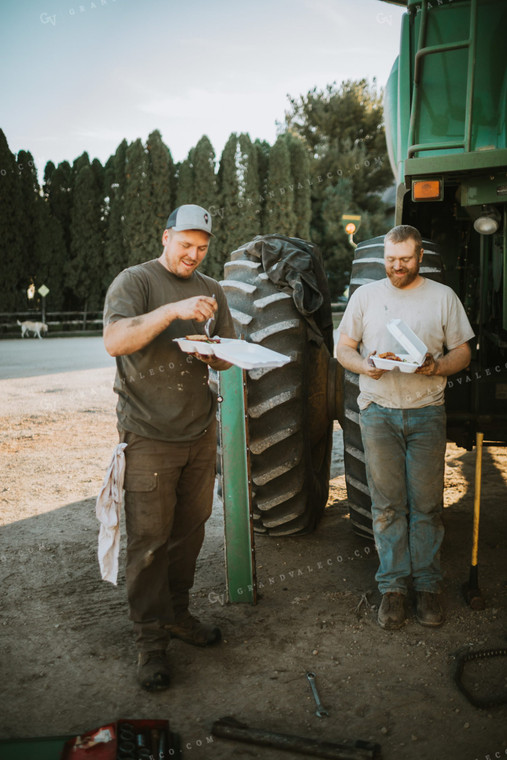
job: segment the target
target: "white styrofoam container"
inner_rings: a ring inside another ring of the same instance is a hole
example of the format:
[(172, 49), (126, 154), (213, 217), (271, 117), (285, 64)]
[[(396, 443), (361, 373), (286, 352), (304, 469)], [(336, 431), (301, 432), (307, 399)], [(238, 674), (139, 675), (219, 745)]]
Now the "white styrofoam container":
[(220, 338), (220, 343), (208, 343), (201, 341), (195, 341), (182, 338), (175, 340), (183, 351), (190, 353), (199, 353), (203, 355), (214, 355), (239, 367), (245, 369), (280, 367), (289, 362), (290, 357), (257, 344), (250, 343), (243, 340)]
[(373, 356), (372, 358), (374, 363), (377, 368), (389, 370), (396, 368), (405, 373), (414, 373), (417, 368), (423, 363), (427, 352), (427, 347), (421, 339), (413, 332), (409, 326), (400, 319), (395, 319), (390, 321), (387, 325), (388, 330), (393, 336), (403, 347), (407, 353), (399, 355), (401, 362), (396, 361)]
[(387, 328), (396, 339), (404, 348), (414, 363), (422, 364), (427, 352), (427, 347), (421, 339), (413, 332), (409, 326), (400, 319), (394, 319), (387, 324)]
[(214, 344), (208, 343), (204, 341), (198, 341), (185, 338), (175, 339), (174, 340), (185, 353), (198, 353), (202, 355), (207, 355), (211, 356), (214, 355)]

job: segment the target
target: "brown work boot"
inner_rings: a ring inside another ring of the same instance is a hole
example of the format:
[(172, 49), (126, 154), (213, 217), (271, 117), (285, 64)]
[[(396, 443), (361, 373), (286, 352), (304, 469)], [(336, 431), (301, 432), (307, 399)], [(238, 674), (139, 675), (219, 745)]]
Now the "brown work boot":
[(378, 623), (383, 629), (390, 630), (399, 629), (404, 623), (406, 619), (405, 612), (405, 595), (399, 592), (385, 592), (382, 597), (382, 601), (378, 613)]
[(439, 594), (425, 591), (418, 591), (416, 594), (416, 616), (419, 623), (426, 626), (437, 627), (443, 624), (444, 620), (443, 612), (440, 603)]
[(159, 691), (167, 689), (170, 684), (170, 679), (169, 664), (165, 650), (154, 650), (156, 651), (139, 652), (137, 671), (137, 679), (142, 688), (148, 691)]
[(221, 638), (221, 632), (218, 627), (205, 624), (200, 621), (187, 611), (177, 617), (175, 623), (164, 626), (170, 633), (171, 637), (178, 639), (195, 646), (204, 647), (218, 642)]

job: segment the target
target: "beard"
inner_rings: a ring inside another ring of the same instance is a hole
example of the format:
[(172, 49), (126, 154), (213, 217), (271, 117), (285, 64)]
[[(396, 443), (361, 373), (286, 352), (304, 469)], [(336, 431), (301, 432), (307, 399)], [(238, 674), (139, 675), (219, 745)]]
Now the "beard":
[(419, 267), (415, 270), (403, 270), (403, 272), (399, 274), (395, 274), (392, 269), (387, 271), (387, 275), (391, 282), (395, 287), (403, 289), (410, 285), (410, 284), (416, 280), (419, 274)]

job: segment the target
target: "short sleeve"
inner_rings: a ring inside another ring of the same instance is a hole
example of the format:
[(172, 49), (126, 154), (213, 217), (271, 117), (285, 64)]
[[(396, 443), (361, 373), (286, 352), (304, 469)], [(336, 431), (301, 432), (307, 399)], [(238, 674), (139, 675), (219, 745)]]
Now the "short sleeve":
[(447, 313), (447, 321), (444, 328), (445, 334), (445, 344), (447, 349), (451, 350), (461, 345), (474, 337), (474, 332), (471, 326), (463, 306), (461, 302), (455, 293), (451, 290)]
[(338, 329), (340, 333), (346, 335), (354, 341), (361, 342), (363, 335), (363, 320), (362, 309), (358, 293), (360, 289), (358, 289), (351, 297), (348, 303)]
[(124, 318), (128, 318), (140, 315), (146, 313), (148, 309), (147, 304), (147, 289), (146, 285), (140, 277), (129, 270), (124, 270), (112, 282), (107, 292), (105, 300), (103, 319), (105, 326)]

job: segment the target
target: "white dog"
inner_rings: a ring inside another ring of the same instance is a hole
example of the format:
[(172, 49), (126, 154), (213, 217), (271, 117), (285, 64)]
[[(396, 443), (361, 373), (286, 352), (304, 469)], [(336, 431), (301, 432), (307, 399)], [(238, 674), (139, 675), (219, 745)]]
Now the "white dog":
[(46, 324), (42, 322), (38, 322), (28, 321), (20, 322), (17, 319), (17, 323), (21, 328), (21, 333), (22, 339), (31, 332), (35, 334), (40, 340), (43, 334), (47, 332), (48, 328)]

